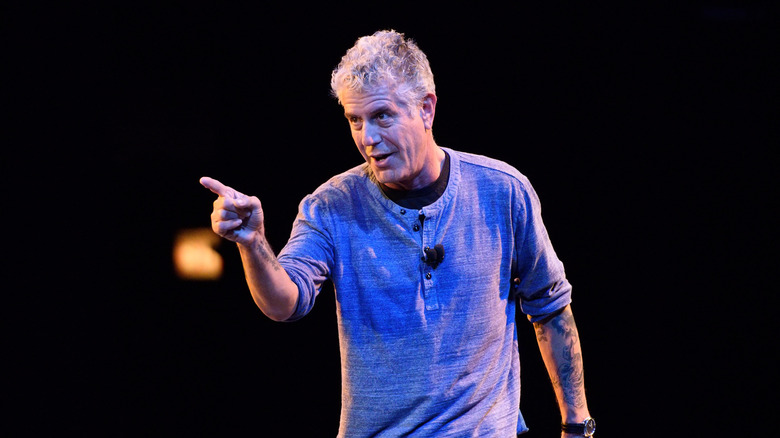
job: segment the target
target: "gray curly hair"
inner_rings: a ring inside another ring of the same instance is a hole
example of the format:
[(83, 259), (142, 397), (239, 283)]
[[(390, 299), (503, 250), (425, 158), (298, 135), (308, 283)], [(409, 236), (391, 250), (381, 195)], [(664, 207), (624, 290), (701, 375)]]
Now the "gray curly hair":
[(435, 86), (431, 69), (427, 57), (419, 48), (414, 41), (393, 30), (376, 31), (373, 35), (359, 38), (353, 47), (348, 50), (331, 74), (331, 93), (341, 103), (339, 95), (344, 89), (362, 93), (385, 85), (410, 109), (418, 105), (426, 94), (431, 93), (435, 94)]

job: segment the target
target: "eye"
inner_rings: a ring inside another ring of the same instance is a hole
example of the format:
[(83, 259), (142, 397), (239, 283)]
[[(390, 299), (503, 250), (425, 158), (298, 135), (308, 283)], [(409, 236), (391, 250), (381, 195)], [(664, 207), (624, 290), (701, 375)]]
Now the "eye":
[(378, 112), (374, 117), (374, 118), (380, 126), (382, 126), (386, 127), (390, 124), (392, 119), (390, 114), (386, 112)]

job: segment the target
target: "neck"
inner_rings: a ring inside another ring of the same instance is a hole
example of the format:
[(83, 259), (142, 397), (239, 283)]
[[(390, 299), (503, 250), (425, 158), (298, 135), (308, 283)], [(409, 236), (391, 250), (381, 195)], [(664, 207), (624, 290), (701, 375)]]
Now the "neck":
[(427, 129), (426, 148), (426, 169), (423, 171), (427, 173), (427, 183), (426, 185), (431, 183), (437, 179), (441, 173), (445, 158), (445, 152), (436, 143), (433, 138), (431, 131)]

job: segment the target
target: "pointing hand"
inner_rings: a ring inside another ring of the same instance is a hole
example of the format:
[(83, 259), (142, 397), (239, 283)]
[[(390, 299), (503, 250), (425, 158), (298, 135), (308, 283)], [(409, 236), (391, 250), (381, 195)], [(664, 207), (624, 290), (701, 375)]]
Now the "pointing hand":
[(208, 177), (202, 177), (199, 182), (219, 197), (214, 201), (211, 217), (212, 230), (217, 234), (227, 239), (241, 244), (248, 245), (252, 242), (258, 233), (262, 235), (263, 231), (263, 215), (262, 206), (258, 198), (241, 193), (215, 179)]

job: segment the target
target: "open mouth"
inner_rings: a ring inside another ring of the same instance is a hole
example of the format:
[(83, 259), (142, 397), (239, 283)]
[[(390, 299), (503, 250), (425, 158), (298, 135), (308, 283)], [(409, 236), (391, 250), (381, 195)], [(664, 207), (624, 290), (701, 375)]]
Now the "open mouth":
[(378, 164), (384, 163), (388, 157), (392, 155), (392, 153), (386, 153), (388, 154), (384, 154), (372, 156), (372, 159)]

